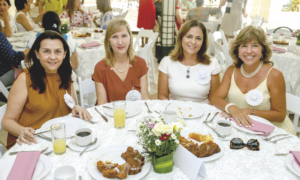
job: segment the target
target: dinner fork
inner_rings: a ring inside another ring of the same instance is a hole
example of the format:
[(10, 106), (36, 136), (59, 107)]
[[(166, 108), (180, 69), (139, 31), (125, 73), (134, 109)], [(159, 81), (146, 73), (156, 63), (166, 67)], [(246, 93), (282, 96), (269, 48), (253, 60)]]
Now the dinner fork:
[[(9, 155), (14, 155), (21, 152), (35, 152), (33, 151), (16, 151), (14, 152), (10, 152)], [(46, 148), (42, 150), (42, 153), (46, 151), (48, 148), (47, 146)], [(38, 151), (37, 149), (36, 151)]]
[(204, 123), (209, 121), (207, 121), (207, 120), (211, 113), (208, 113), (208, 114), (204, 122)]
[(271, 137), (262, 138), (263, 140), (268, 141), (275, 137), (282, 136), (288, 136), (290, 134), (279, 134), (275, 135)]
[(150, 111), (150, 109), (146, 101), (145, 104), (148, 110), (148, 113), (152, 113), (152, 111)]
[(273, 141), (269, 141), (269, 142), (276, 143), (281, 140), (284, 139), (292, 137), (293, 136), (285, 136), (287, 137), (280, 138)]

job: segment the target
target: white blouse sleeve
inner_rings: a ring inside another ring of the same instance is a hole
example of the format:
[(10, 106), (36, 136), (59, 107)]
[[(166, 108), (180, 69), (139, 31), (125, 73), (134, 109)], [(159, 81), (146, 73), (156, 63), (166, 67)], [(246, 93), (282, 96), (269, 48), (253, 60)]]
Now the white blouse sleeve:
[(158, 67), (158, 69), (162, 72), (166, 74), (168, 74), (168, 68), (170, 64), (171, 59), (169, 58), (171, 57), (167, 56), (163, 58), (160, 63)]
[(221, 68), (217, 59), (213, 57), (214, 58), (209, 59), (211, 60), (211, 65), (210, 63), (211, 69), (211, 75), (215, 75), (219, 73), (221, 70)]

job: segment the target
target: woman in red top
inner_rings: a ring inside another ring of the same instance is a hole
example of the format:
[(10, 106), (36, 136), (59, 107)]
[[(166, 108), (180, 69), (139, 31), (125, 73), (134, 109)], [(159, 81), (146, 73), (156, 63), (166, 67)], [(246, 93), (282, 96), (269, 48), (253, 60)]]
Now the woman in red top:
[(127, 93), (131, 90), (136, 90), (140, 92), (142, 99), (149, 99), (148, 95), (147, 86), (147, 74), (148, 68), (145, 60), (135, 55), (133, 47), (132, 48), (133, 42), (132, 34), (128, 23), (123, 19), (114, 19), (108, 25), (104, 42), (106, 54), (105, 58), (96, 64), (92, 77), (95, 82), (97, 98), (97, 104), (99, 105), (114, 101), (121, 100), (125, 100)]
[(184, 22), (184, 20), (181, 15), (181, 11), (179, 6), (180, 0), (176, 0), (175, 9), (175, 22), (178, 30), (178, 32), (181, 26)]
[[(139, 10), (138, 15), (137, 26), (138, 28), (142, 28), (146, 29), (151, 30), (154, 28), (156, 21), (156, 12), (153, 0), (140, 0), (139, 5)], [(145, 38), (145, 44), (144, 41), (144, 37), (142, 37), (142, 47), (146, 44), (148, 43), (148, 38)]]

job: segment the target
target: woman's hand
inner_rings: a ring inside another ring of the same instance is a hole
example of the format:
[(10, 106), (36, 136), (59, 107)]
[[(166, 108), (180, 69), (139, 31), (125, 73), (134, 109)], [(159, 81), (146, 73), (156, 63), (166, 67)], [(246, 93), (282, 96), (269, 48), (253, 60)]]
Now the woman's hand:
[(75, 105), (72, 110), (72, 116), (74, 117), (78, 114), (79, 114), (79, 118), (82, 119), (88, 120), (92, 120), (92, 117), (88, 111), (84, 108), (78, 105)]
[(95, 16), (93, 20), (93, 22), (98, 29), (98, 23), (95, 21), (101, 17), (97, 17)]
[(34, 138), (35, 130), (33, 128), (29, 127), (24, 127), (21, 132), (17, 140), (16, 141), (19, 145), (23, 145), (21, 144), (23, 143), (31, 145), (31, 141), (32, 142), (36, 144), (37, 144), (37, 142)]
[(221, 112), (219, 115), (220, 117), (231, 118), (233, 117), (229, 114), (225, 112)]
[(9, 22), (9, 15), (8, 11), (4, 11), (1, 15), (3, 18), (4, 22)]
[(234, 119), (235, 119), (239, 126), (244, 125), (245, 127), (249, 127), (253, 126), (253, 124), (249, 116), (247, 116), (251, 114), (251, 109), (247, 108), (243, 109), (238, 108), (238, 107), (233, 105), (228, 108), (228, 109)]

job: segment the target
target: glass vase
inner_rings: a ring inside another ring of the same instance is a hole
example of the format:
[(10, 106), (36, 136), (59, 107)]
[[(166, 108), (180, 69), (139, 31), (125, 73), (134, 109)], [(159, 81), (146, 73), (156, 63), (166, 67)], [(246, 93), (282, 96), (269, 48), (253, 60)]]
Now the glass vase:
[(173, 152), (169, 154), (161, 157), (155, 157), (152, 162), (153, 163), (153, 167), (155, 172), (160, 174), (172, 172), (174, 163), (173, 162)]
[(67, 24), (63, 24), (61, 27), (61, 33), (64, 34), (68, 33), (68, 25)]
[(297, 37), (296, 45), (300, 46), (300, 36)]

